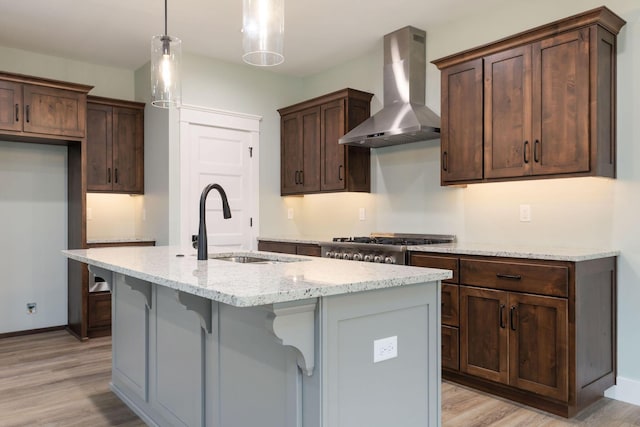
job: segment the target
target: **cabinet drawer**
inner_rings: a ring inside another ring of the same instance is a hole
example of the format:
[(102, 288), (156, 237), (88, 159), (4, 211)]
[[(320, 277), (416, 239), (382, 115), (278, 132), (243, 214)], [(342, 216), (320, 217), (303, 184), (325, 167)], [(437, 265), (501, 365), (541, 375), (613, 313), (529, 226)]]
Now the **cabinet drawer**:
[(460, 263), (460, 279), (462, 284), (514, 291), (564, 297), (568, 297), (569, 270), (568, 266), (507, 261), (492, 261), (461, 258)]
[(451, 326), (459, 326), (459, 286), (450, 284), (442, 284), (441, 297), (441, 316), (443, 324)]
[(258, 244), (258, 250), (262, 251), (271, 252), (283, 253), (296, 255), (297, 251), (296, 244), (292, 243), (281, 242), (259, 241)]
[(442, 367), (454, 370), (459, 370), (459, 332), (458, 328), (443, 325), (441, 328), (441, 343), (442, 363)]
[(302, 255), (320, 257), (321, 255), (321, 251), (320, 246), (312, 244), (298, 244), (297, 247), (297, 252), (295, 252), (299, 255)]
[(453, 277), (450, 279), (443, 280), (443, 283), (459, 283), (459, 257), (454, 257), (435, 255), (425, 255), (417, 253), (410, 253), (410, 265), (415, 266), (431, 268), (436, 268), (450, 270), (453, 272)]

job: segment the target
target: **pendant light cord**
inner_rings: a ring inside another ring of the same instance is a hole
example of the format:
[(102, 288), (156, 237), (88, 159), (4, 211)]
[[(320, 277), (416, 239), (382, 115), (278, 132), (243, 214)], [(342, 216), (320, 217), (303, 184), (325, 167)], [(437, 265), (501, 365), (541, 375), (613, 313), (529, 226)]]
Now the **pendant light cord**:
[(168, 35), (167, 26), (167, 14), (168, 16), (167, 9), (167, 0), (165, 0), (165, 33), (164, 33), (166, 37)]

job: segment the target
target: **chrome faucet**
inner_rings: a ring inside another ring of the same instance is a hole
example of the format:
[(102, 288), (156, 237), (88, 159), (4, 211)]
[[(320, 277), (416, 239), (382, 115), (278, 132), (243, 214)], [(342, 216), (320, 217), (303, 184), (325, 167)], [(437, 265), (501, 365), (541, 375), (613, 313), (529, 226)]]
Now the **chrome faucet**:
[(198, 260), (208, 260), (208, 248), (205, 212), (207, 194), (213, 189), (216, 189), (220, 194), (222, 201), (223, 217), (227, 219), (231, 218), (231, 214), (226, 194), (223, 188), (217, 184), (208, 184), (203, 190), (200, 198), (199, 221), (199, 227), (197, 243), (198, 254), (197, 256)]

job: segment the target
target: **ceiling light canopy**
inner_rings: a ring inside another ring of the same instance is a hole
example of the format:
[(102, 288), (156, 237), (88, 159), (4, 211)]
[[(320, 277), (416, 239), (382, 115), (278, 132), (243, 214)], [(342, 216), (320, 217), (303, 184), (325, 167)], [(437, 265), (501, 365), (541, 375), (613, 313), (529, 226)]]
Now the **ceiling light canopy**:
[(283, 50), (284, 28), (284, 0), (243, 0), (243, 60), (249, 64), (259, 66), (272, 66), (280, 64), (284, 61)]
[(178, 107), (181, 103), (181, 39), (167, 35), (167, 0), (165, 0), (165, 31), (163, 35), (157, 35), (152, 38), (151, 49), (151, 91), (152, 105), (162, 108)]

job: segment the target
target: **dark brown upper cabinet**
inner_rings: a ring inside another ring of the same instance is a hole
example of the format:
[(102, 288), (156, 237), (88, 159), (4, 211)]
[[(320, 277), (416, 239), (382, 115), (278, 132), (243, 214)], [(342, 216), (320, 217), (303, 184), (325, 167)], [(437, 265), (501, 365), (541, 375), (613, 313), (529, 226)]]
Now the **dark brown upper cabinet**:
[(86, 98), (91, 86), (81, 85), (7, 73), (0, 73), (0, 130), (3, 134), (16, 136), (20, 139), (78, 140), (85, 137), (86, 130)]
[(87, 105), (87, 192), (106, 192), (136, 194), (142, 194), (144, 190), (144, 103), (117, 100), (90, 96)]
[(372, 94), (352, 89), (345, 89), (278, 110), (281, 117), (281, 195), (310, 194), (324, 192), (357, 191), (370, 192), (370, 150), (366, 148), (340, 145), (338, 139), (370, 116), (370, 102)]
[(604, 6), (492, 43), (434, 61), (442, 73), (442, 164), (441, 179), (442, 185), (508, 180), (584, 176), (616, 177), (615, 101), (616, 91), (616, 35), (626, 22)]

